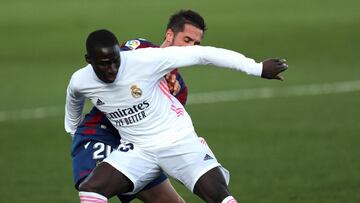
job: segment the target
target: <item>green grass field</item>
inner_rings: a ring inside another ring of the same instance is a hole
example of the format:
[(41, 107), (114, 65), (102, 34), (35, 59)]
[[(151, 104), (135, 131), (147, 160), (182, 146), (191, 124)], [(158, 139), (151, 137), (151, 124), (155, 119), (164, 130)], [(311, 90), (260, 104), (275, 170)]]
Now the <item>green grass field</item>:
[[(99, 28), (107, 28), (115, 32), (121, 42), (138, 37), (146, 38), (158, 44), (162, 41), (168, 16), (180, 8), (191, 8), (201, 13), (207, 21), (208, 29), (203, 44), (236, 50), (259, 61), (271, 57), (283, 57), (287, 59), (290, 67), (285, 74), (286, 82), (264, 80), (231, 71), (209, 68), (187, 69), (182, 71), (190, 91), (190, 100), (200, 93), (207, 92), (254, 89), (266, 87), (281, 92), (268, 97), (255, 96), (251, 98), (204, 104), (191, 104), (186, 107), (192, 118), (198, 134), (205, 137), (219, 160), (231, 173), (230, 189), (240, 202), (268, 203), (276, 202), (329, 203), (360, 203), (360, 89), (353, 84), (349, 89), (336, 91), (336, 86), (311, 94), (309, 85), (333, 84), (360, 81), (360, 2), (355, 0), (340, 1), (302, 0), (257, 0), (159, 1), (125, 1), (118, 0), (100, 1), (88, 0), (74, 1), (34, 0), (30, 1), (2, 0), (0, 4), (0, 87), (1, 91), (0, 110), (0, 202), (13, 203), (47, 203), (79, 202), (72, 182), (70, 148), (71, 141), (63, 127), (63, 110), (66, 88), (70, 75), (85, 64), (83, 57), (85, 40), (89, 32)], [(172, 181), (179, 192), (187, 202), (202, 202), (177, 182)], [(308, 88), (296, 95), (284, 92), (297, 85)], [(44, 110), (33, 111), (43, 106)]]

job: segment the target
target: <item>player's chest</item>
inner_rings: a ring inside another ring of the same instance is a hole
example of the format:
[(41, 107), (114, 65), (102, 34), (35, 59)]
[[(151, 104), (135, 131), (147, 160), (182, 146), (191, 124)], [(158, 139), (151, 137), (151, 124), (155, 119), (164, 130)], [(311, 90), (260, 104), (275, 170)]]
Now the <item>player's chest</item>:
[(151, 96), (152, 91), (151, 84), (145, 81), (141, 82), (130, 82), (118, 84), (114, 84), (101, 87), (98, 88), (94, 91), (89, 92), (87, 96), (93, 104), (93, 105), (104, 112), (108, 112), (118, 108), (128, 108), (143, 103), (144, 100), (149, 100)]

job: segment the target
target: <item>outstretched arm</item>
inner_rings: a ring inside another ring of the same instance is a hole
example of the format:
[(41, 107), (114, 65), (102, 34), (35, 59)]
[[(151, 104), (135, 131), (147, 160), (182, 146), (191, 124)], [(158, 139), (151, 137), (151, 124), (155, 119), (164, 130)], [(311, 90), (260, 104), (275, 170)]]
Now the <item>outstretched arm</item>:
[(174, 67), (178, 67), (180, 68), (193, 65), (211, 65), (219, 67), (232, 69), (244, 72), (250, 75), (261, 76), (262, 68), (262, 63), (258, 63), (254, 60), (246, 57), (242, 54), (234, 51), (225, 49), (212, 47), (208, 46), (188, 46), (186, 47), (172, 47), (162, 48), (167, 51), (165, 54), (169, 62), (173, 63)]
[(144, 50), (147, 54), (149, 60), (153, 61), (162, 58), (158, 62), (156, 73), (160, 75), (164, 75), (170, 71), (175, 67), (181, 68), (196, 65), (212, 65), (214, 66), (232, 69), (244, 72), (249, 75), (259, 76), (269, 79), (283, 79), (279, 74), (280, 73), (287, 69), (287, 65), (284, 60), (276, 59), (269, 59), (259, 63), (252, 59), (246, 57), (242, 54), (237, 52), (225, 49), (206, 46), (194, 46), (178, 47), (175, 46), (171, 47)]
[(265, 60), (263, 65), (263, 62), (258, 63), (253, 59), (246, 57), (240, 53), (225, 49), (206, 46), (170, 46), (172, 47), (140, 49), (127, 54), (122, 54), (129, 59), (127, 60), (137, 61), (141, 60), (143, 64), (149, 64), (148, 66), (155, 67), (151, 69), (142, 69), (147, 71), (151, 74), (155, 74), (158, 78), (162, 77), (174, 69), (174, 67), (183, 68), (195, 65), (212, 65), (218, 67), (228, 68), (244, 72), (247, 74), (270, 79), (279, 79), (283, 78), (278, 74), (287, 69), (287, 65), (284, 60), (273, 59)]

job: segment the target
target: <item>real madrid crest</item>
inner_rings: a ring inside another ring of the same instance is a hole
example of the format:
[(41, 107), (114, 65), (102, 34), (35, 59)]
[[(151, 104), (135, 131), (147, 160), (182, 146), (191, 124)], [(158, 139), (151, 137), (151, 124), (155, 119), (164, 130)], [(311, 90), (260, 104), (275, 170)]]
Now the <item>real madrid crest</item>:
[(136, 86), (138, 85), (132, 85), (131, 88), (131, 93), (134, 98), (138, 98), (142, 96), (142, 90), (138, 87)]

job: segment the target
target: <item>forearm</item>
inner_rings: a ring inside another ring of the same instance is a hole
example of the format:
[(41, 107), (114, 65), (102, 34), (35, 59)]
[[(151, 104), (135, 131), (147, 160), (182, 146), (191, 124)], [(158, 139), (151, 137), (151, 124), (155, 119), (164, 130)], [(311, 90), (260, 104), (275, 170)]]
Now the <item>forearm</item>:
[(65, 119), (64, 123), (66, 132), (71, 134), (72, 136), (75, 132), (77, 127), (81, 121), (82, 117), (82, 113), (84, 104), (84, 99), (80, 97), (77, 98), (68, 91), (67, 98), (66, 96), (65, 115)]
[(243, 55), (237, 52), (225, 49), (212, 47), (194, 46), (188, 47), (170, 47), (167, 49), (183, 49), (178, 51), (175, 50), (168, 54), (172, 54), (172, 59), (174, 62), (174, 67), (180, 67), (178, 68), (194, 65), (213, 65), (218, 67), (222, 67), (236, 70), (244, 72), (250, 75), (261, 76), (262, 70), (262, 63), (258, 63), (254, 60)]

